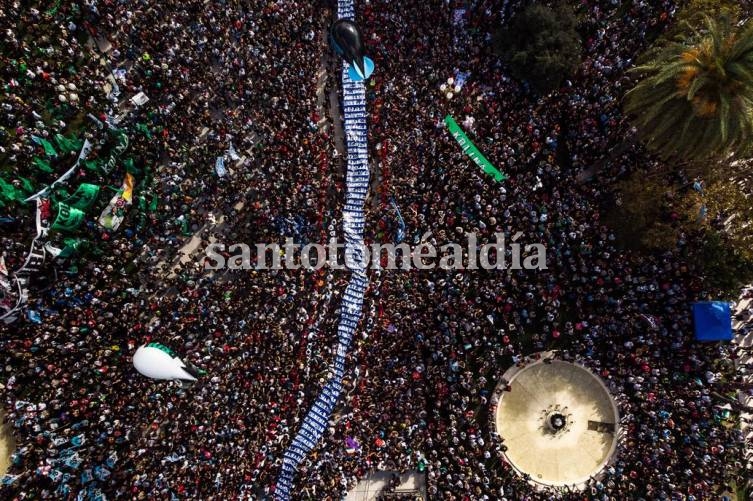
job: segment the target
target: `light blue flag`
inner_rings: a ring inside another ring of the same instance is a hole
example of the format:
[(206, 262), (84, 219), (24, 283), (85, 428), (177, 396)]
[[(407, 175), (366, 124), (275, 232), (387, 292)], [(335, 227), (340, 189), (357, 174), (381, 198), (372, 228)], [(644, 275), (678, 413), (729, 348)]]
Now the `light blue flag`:
[(30, 321), (37, 324), (41, 324), (42, 322), (41, 318), (40, 313), (34, 310), (28, 310), (28, 317)]
[(401, 215), (399, 208), (395, 202), (394, 198), (391, 197), (390, 201), (392, 206), (396, 212), (398, 220), (398, 228), (396, 236), (396, 243), (399, 244), (402, 242), (405, 236), (405, 228), (406, 228), (404, 220)]
[(225, 177), (226, 173), (227, 175), (227, 170), (226, 170), (224, 161), (224, 157), (217, 157), (216, 160), (215, 166), (215, 170), (219, 178)]

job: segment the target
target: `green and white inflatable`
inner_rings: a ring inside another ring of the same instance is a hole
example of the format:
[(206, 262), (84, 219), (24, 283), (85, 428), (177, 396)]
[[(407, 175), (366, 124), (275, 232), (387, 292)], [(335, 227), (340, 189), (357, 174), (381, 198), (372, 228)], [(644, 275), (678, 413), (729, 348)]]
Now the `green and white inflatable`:
[(133, 364), (137, 371), (143, 375), (152, 379), (165, 380), (197, 381), (197, 378), (191, 373), (196, 371), (187, 368), (185, 363), (168, 348), (158, 343), (149, 343), (138, 348), (133, 357)]

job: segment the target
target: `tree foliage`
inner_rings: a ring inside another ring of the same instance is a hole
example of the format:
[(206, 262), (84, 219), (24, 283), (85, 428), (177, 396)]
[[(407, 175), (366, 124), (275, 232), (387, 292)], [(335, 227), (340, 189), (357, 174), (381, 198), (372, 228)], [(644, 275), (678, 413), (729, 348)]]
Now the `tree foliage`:
[(714, 218), (712, 222), (720, 231), (724, 232), (730, 245), (739, 253), (741, 257), (753, 263), (753, 222), (751, 218), (753, 214), (753, 182), (747, 177), (718, 180), (711, 183), (706, 190), (705, 197), (709, 214)]
[(623, 247), (641, 250), (662, 251), (674, 249), (684, 240), (688, 260), (703, 276), (708, 286), (734, 296), (737, 288), (753, 281), (753, 226), (749, 219), (753, 211), (753, 196), (746, 191), (747, 184), (745, 179), (734, 182), (726, 178), (713, 179), (701, 192), (691, 188), (692, 183), (674, 176), (655, 177), (639, 172), (615, 185), (617, 203), (605, 215), (606, 224), (615, 229), (619, 242)]
[(702, 270), (705, 283), (721, 292), (723, 296), (731, 299), (739, 297), (739, 289), (743, 286), (750, 284), (753, 279), (753, 260), (746, 258), (739, 248), (732, 246), (728, 239), (726, 234), (715, 231), (709, 231), (704, 234), (699, 246), (694, 251), (693, 257), (697, 268)]
[(649, 53), (648, 62), (631, 70), (643, 77), (625, 97), (625, 112), (632, 117), (641, 138), (648, 147), (666, 158), (674, 157), (695, 161), (706, 159), (743, 158), (753, 153), (753, 20), (739, 26), (726, 16), (716, 21), (706, 16), (703, 28), (679, 34), (674, 42), (659, 46)]
[(703, 22), (704, 16), (708, 16), (717, 19), (725, 17), (732, 19), (739, 19), (742, 13), (741, 4), (738, 0), (689, 0), (685, 6), (680, 11), (678, 15), (678, 21), (694, 24), (699, 24)]
[(509, 27), (501, 30), (496, 35), (494, 41), (494, 50), (509, 66), (513, 76), (519, 79), (528, 81), (537, 91), (544, 93), (558, 88), (562, 81), (574, 73), (581, 61), (581, 37), (576, 30), (577, 20), (572, 10), (563, 3), (553, 8), (538, 4), (532, 4), (514, 17)]
[(676, 186), (662, 178), (647, 178), (641, 173), (637, 173), (615, 185), (616, 199), (615, 208), (607, 213), (607, 223), (618, 230), (617, 236), (624, 247), (659, 251), (674, 248), (683, 236), (700, 228), (698, 224), (698, 216), (702, 202), (700, 195), (693, 191), (682, 191)]

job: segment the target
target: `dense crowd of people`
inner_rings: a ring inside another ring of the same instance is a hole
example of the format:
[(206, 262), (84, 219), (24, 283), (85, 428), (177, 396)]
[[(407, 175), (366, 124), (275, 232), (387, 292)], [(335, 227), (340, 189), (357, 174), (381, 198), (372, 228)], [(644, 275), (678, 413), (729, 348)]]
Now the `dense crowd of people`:
[[(156, 210), (134, 203), (119, 231), (104, 230), (91, 214), (75, 234), (89, 245), (73, 258), (51, 262), (32, 285), (26, 309), (37, 313), (0, 327), (0, 372), (4, 409), (18, 447), (0, 493), (4, 499), (223, 499), (271, 497), (284, 452), (327, 377), (334, 350), (340, 301), (349, 274), (336, 270), (203, 270), (203, 249), (210, 241), (258, 243), (296, 241), (320, 243), (339, 233), (344, 191), (344, 162), (326, 95), (339, 86), (339, 63), (330, 56), (323, 34), (335, 14), (330, 1), (58, 2), (53, 8), (6, 1), (0, 17), (4, 38), (0, 47), (0, 176), (20, 190), (26, 179), (41, 190), (74, 161), (76, 153), (48, 158), (52, 173), (32, 166), (43, 150), (31, 137), (78, 136), (96, 143), (91, 158), (107, 158), (113, 147), (107, 123), (129, 135), (129, 147), (112, 171), (79, 167), (74, 181), (119, 186), (127, 168), (157, 201)], [(359, 22), (377, 69), (366, 87), (374, 187), (368, 208), (367, 243), (394, 241), (399, 222), (390, 201), (401, 209), (407, 242), (464, 243), (469, 232), (491, 241), (496, 231), (548, 246), (547, 270), (470, 271), (371, 271), (362, 324), (349, 357), (343, 394), (325, 438), (298, 471), (296, 496), (301, 499), (338, 499), (372, 470), (425, 472), (429, 499), (583, 499), (568, 489), (540, 492), (504, 460), (504, 443), (489, 424), (494, 391), (507, 367), (542, 349), (557, 349), (560, 357), (585, 364), (602, 376), (619, 403), (623, 437), (615, 459), (584, 493), (591, 499), (711, 499), (740, 479), (744, 439), (720, 396), (734, 371), (727, 345), (698, 345), (692, 338), (688, 303), (707, 296), (702, 272), (684, 259), (689, 240), (662, 254), (624, 252), (616, 246), (614, 231), (600, 221), (614, 178), (656, 161), (639, 146), (620, 110), (620, 99), (631, 83), (624, 71), (676, 15), (676, 2), (580, 2), (585, 57), (576, 75), (549, 96), (537, 96), (509, 75), (490, 47), (490, 34), (522, 5), (522, 1), (470, 1), (459, 16), (450, 2), (356, 2)], [(164, 343), (207, 374), (191, 385), (152, 381), (134, 371), (129, 355), (148, 340)], [(0, 207), (2, 252), (9, 271), (20, 267), (35, 232), (33, 205), (7, 201)], [(469, 136), (508, 179), (497, 184), (467, 159), (441, 122), (446, 114), (474, 120)], [(201, 242), (190, 260), (176, 261), (178, 247), (193, 233)], [(460, 72), (469, 77), (450, 100), (439, 86)], [(214, 163), (232, 147), (240, 156), (221, 177)], [(582, 183), (580, 174), (600, 164), (594, 182)], [(150, 99), (139, 107), (127, 101), (141, 91)]]

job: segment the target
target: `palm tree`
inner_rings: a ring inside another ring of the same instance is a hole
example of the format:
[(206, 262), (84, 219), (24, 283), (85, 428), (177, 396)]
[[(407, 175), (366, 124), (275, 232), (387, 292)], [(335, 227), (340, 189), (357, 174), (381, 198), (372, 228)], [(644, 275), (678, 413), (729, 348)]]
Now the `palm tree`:
[(630, 70), (641, 75), (642, 79), (625, 97), (624, 111), (631, 116), (643, 142), (661, 156), (696, 161), (717, 158), (738, 158), (750, 155), (753, 151), (753, 21), (737, 26), (728, 17), (716, 21), (706, 17), (703, 29), (695, 30), (652, 52), (650, 62)]

